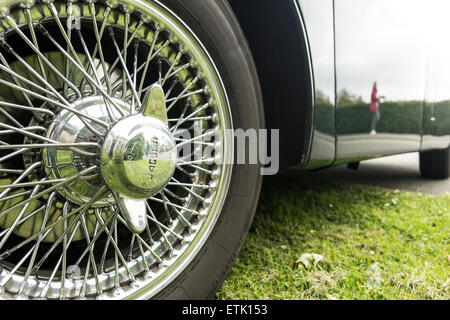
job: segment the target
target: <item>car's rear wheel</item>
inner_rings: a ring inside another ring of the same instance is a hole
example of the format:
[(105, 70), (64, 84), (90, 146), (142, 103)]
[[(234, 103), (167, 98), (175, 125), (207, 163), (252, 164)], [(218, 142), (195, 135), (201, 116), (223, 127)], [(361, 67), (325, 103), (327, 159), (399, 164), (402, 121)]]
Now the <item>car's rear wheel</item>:
[(131, 0), (97, 1), (10, 0), (2, 2), (0, 53), (0, 299), (87, 299), (211, 298), (231, 267), (250, 225), (258, 198), (261, 181), (258, 166), (233, 165), (234, 142), (227, 130), (261, 128), (264, 122), (257, 77), (246, 42), (226, 1), (182, 0), (149, 1)]
[(420, 167), (421, 173), (424, 178), (437, 179), (446, 179), (450, 177), (450, 147), (442, 150), (434, 150), (422, 152), (420, 154)]

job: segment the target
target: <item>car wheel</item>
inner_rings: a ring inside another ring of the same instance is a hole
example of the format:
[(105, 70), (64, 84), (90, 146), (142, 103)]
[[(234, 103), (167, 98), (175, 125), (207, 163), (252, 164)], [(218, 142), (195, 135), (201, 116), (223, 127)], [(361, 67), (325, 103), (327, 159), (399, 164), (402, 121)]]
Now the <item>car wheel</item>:
[(427, 178), (436, 179), (446, 179), (450, 177), (450, 147), (442, 150), (433, 150), (420, 153), (420, 169), (423, 177)]
[[(9, 0), (2, 3), (0, 55), (0, 299), (203, 299), (213, 297), (230, 269), (250, 227), (258, 199), (262, 179), (257, 165), (234, 165), (232, 160), (236, 146), (228, 130), (262, 128), (264, 120), (259, 84), (248, 46), (227, 1), (181, 0), (147, 1), (131, 0), (93, 1)], [(187, 148), (192, 151), (180, 155)]]

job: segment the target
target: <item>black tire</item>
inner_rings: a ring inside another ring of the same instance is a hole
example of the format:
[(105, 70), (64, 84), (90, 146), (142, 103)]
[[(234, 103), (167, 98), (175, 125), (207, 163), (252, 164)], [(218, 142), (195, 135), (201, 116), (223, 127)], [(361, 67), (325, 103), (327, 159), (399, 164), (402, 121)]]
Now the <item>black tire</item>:
[(437, 179), (446, 179), (450, 177), (450, 147), (442, 150), (433, 150), (420, 153), (420, 167), (421, 173), (424, 178)]
[[(164, 0), (163, 3), (183, 20), (194, 32), (205, 46), (217, 67), (225, 85), (232, 110), (233, 123), (234, 129), (264, 128), (264, 117), (262, 99), (256, 71), (247, 42), (233, 13), (227, 2), (223, 0)], [(261, 187), (262, 179), (257, 165), (234, 165), (228, 196), (225, 201), (221, 215), (208, 239), (199, 253), (179, 277), (158, 294), (154, 299), (212, 299), (220, 287), (233, 265), (250, 227), (257, 204)]]

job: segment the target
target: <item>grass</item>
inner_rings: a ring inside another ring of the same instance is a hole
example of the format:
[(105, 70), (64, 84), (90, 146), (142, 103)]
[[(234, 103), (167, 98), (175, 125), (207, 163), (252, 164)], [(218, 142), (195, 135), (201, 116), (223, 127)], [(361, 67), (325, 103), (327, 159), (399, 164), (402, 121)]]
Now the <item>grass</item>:
[[(260, 202), (251, 231), (235, 265), (217, 296), (218, 299), (420, 299), (450, 299), (450, 195), (435, 196), (342, 183), (316, 177), (312, 174), (290, 172), (289, 175), (267, 178), (264, 183)], [(318, 254), (324, 257), (316, 266), (306, 268), (298, 259), (304, 254)]]

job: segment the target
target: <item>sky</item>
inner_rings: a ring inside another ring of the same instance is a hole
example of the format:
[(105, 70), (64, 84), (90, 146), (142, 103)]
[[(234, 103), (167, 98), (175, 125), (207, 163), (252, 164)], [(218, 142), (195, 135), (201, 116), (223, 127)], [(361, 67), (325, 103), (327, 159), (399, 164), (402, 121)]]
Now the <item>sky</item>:
[[(421, 100), (436, 101), (450, 99), (450, 0), (335, 0), (336, 18), (336, 50), (338, 91), (344, 88), (354, 94), (361, 95), (364, 100), (369, 101), (373, 82), (377, 81), (380, 95), (385, 95), (387, 100)], [(317, 83), (323, 86), (325, 91), (330, 90), (329, 72), (332, 62), (329, 58), (332, 46), (332, 38), (325, 34), (329, 28), (329, 17), (331, 10), (332, 0), (300, 0), (301, 5), (309, 35), (313, 57), (317, 57), (314, 68)], [(322, 20), (322, 27), (313, 25)]]

